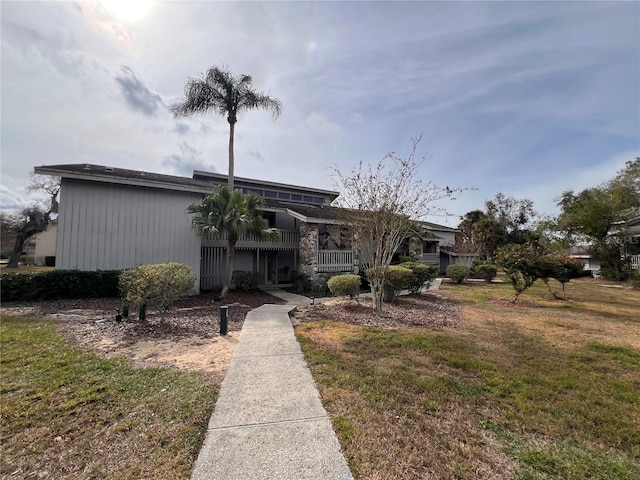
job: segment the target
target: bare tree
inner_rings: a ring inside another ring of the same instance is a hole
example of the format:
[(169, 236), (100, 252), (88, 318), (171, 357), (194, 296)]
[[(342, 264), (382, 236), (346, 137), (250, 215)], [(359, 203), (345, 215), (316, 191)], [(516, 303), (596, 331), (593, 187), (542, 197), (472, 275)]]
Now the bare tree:
[(413, 140), (411, 152), (405, 160), (394, 153), (388, 154), (374, 166), (365, 166), (362, 162), (347, 175), (334, 168), (336, 179), (336, 186), (340, 193), (336, 204), (340, 217), (350, 228), (354, 235), (355, 246), (358, 250), (360, 268), (365, 272), (370, 283), (374, 300), (373, 308), (379, 316), (383, 309), (383, 292), (385, 273), (394, 255), (404, 240), (412, 235), (416, 220), (422, 219), (427, 215), (444, 211), (434, 206), (433, 202), (446, 198), (451, 198), (454, 193), (464, 190), (459, 188), (439, 187), (430, 182), (425, 183), (416, 178), (418, 169), (426, 159), (416, 160), (416, 149), (422, 137)]
[(3, 229), (10, 235), (15, 235), (15, 239), (14, 246), (6, 268), (17, 268), (18, 264), (24, 245), (29, 238), (38, 233), (45, 231), (51, 221), (52, 215), (58, 214), (58, 196), (60, 189), (60, 178), (34, 175), (28, 190), (47, 194), (47, 201), (43, 202), (36, 202), (32, 205), (24, 208), (17, 212), (3, 212), (1, 218)]

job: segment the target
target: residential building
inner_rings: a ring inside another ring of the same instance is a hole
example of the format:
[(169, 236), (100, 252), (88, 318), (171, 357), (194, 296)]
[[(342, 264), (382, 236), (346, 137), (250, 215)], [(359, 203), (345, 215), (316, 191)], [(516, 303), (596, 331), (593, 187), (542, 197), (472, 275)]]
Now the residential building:
[[(191, 227), (192, 218), (186, 211), (187, 205), (199, 201), (217, 187), (227, 183), (226, 175), (196, 170), (190, 178), (87, 164), (72, 164), (35, 167), (36, 174), (61, 177), (61, 187), (55, 256), (57, 269), (104, 270), (129, 268), (138, 265), (173, 261), (187, 264), (196, 275), (201, 289), (209, 289), (222, 284), (226, 251), (226, 239), (222, 233), (200, 240)], [(357, 271), (357, 261), (348, 232), (341, 223), (330, 205), (338, 196), (338, 192), (294, 185), (236, 177), (235, 186), (245, 192), (255, 192), (264, 199), (263, 215), (281, 234), (279, 242), (265, 241), (245, 236), (237, 242), (234, 269), (261, 273), (265, 284), (286, 284), (291, 282), (297, 268), (311, 276), (327, 277), (337, 273)], [(412, 247), (411, 253), (415, 258), (441, 267), (449, 261), (449, 255), (441, 253), (441, 247), (454, 244), (455, 229), (425, 222), (434, 238)]]

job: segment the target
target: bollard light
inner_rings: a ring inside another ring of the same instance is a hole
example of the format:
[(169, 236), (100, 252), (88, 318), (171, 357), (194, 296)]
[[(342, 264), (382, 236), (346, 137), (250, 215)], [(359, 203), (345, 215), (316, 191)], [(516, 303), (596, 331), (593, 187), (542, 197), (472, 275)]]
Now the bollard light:
[(310, 305), (314, 305), (315, 304), (315, 300), (313, 296), (311, 297), (310, 298)]
[(220, 334), (224, 336), (227, 335), (228, 331), (228, 306), (221, 306), (220, 309)]

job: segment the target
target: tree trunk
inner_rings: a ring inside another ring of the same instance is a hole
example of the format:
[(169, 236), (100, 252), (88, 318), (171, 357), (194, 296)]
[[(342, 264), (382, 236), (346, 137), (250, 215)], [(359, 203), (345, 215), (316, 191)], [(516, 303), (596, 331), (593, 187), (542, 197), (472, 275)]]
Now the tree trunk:
[(383, 311), (383, 286), (374, 280), (370, 282), (373, 303), (372, 308), (378, 316), (382, 315)]
[(21, 234), (17, 234), (16, 237), (13, 250), (10, 256), (9, 261), (6, 268), (18, 268), (19, 259), (21, 255), (24, 244), (29, 237)]
[(233, 270), (235, 251), (235, 246), (236, 242), (230, 240), (227, 247), (227, 254), (225, 271), (225, 275), (223, 287), (219, 298), (224, 299), (229, 291), (232, 280)]
[(229, 147), (229, 154), (228, 177), (228, 187), (230, 192), (234, 192), (234, 134), (235, 122), (229, 122), (230, 126)]

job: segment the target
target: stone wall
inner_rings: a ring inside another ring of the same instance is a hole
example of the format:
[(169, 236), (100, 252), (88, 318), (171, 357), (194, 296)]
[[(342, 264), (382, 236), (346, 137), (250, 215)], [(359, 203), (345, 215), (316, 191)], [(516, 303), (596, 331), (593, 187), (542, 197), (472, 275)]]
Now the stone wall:
[(317, 273), (318, 233), (317, 225), (313, 224), (309, 224), (305, 222), (301, 222), (300, 229), (300, 244), (299, 255), (300, 263), (299, 270), (310, 278), (313, 279)]

